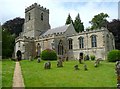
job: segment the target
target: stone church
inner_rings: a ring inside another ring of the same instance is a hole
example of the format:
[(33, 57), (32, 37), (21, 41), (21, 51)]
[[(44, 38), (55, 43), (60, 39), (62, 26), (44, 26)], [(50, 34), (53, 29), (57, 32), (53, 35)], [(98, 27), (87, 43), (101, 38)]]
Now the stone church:
[(95, 55), (97, 59), (98, 58), (106, 59), (107, 53), (111, 50), (115, 49), (114, 36), (105, 28), (97, 29), (90, 31), (85, 31), (78, 33), (76, 33), (74, 28), (72, 24), (66, 25), (51, 29), (49, 22), (49, 9), (44, 8), (44, 7), (39, 5), (36, 3), (33, 4), (25, 9), (25, 20), (23, 28), (23, 30), (20, 34), (19, 37), (16, 38), (15, 43), (16, 43), (15, 48), (15, 58), (17, 52), (20, 51), (22, 55), (22, 59), (29, 59), (29, 57), (35, 58), (35, 57), (40, 55), (41, 51), (45, 50), (46, 49), (51, 49), (55, 50), (58, 56), (59, 57), (68, 58), (69, 60), (74, 59), (79, 59), (80, 54), (84, 55), (82, 56), (91, 55)]

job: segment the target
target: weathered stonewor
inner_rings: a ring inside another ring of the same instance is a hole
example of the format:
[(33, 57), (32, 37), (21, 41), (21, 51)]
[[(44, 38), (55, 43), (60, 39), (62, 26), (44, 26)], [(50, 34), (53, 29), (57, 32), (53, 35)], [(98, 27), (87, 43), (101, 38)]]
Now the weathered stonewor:
[(120, 61), (117, 61), (116, 63), (116, 67), (115, 70), (116, 68), (117, 80), (117, 89), (120, 89)]

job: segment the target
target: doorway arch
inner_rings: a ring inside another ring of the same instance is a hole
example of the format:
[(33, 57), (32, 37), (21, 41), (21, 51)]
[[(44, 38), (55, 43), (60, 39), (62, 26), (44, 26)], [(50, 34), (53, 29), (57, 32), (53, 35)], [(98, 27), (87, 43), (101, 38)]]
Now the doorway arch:
[(16, 54), (17, 56), (17, 60), (20, 61), (22, 57), (22, 54), (20, 50), (18, 50)]

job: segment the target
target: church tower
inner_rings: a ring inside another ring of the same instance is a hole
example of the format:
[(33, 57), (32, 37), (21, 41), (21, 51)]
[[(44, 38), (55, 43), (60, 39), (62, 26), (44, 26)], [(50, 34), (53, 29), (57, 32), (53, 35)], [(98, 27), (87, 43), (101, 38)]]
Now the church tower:
[(33, 4), (25, 9), (25, 20), (23, 32), (24, 32), (24, 36), (31, 37), (35, 37), (40, 35), (49, 29), (50, 29), (49, 20), (49, 10), (45, 8), (42, 7), (44, 6), (41, 6), (36, 3)]

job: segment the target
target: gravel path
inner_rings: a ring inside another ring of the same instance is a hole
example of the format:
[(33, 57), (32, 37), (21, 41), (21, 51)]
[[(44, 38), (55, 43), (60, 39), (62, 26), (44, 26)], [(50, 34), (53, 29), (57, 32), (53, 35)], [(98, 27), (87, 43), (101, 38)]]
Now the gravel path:
[(13, 84), (13, 89), (16, 89), (16, 86), (18, 88), (19, 86), (20, 89), (24, 89), (25, 85), (24, 87), (24, 83), (21, 71), (20, 63), (18, 62), (16, 62), (15, 70), (14, 71)]

